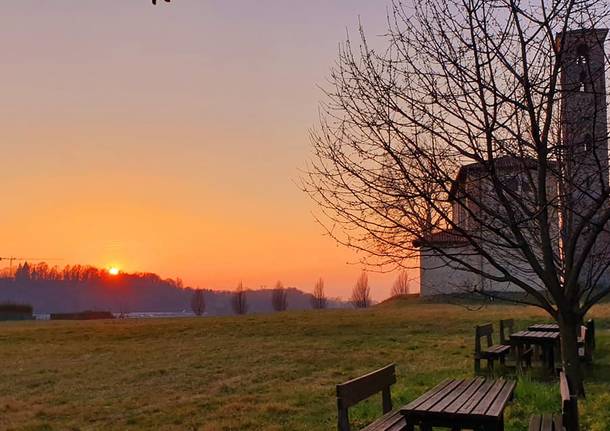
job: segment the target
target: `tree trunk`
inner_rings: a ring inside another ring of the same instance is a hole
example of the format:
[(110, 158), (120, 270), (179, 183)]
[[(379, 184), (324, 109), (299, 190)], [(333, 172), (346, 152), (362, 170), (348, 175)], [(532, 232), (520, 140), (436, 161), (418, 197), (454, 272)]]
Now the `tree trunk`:
[[(571, 312), (560, 312), (559, 318), (561, 351), (563, 368), (570, 386), (570, 393), (584, 399), (585, 394), (583, 381), (578, 352), (578, 336), (580, 332), (580, 324), (581, 318), (577, 313)], [(570, 431), (578, 431), (576, 430), (567, 430)]]

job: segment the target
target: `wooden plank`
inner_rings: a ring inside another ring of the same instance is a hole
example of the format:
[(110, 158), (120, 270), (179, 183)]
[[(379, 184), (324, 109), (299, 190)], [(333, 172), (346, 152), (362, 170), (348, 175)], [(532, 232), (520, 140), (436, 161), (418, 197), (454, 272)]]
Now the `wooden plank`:
[(486, 380), (478, 389), (460, 408), (457, 412), (457, 414), (470, 414), (471, 412), (476, 406), (485, 396), (492, 386), (495, 380)]
[(478, 325), (476, 327), (476, 335), (479, 337), (485, 336), (494, 334), (493, 333), (493, 325), (490, 323), (486, 323), (488, 324)]
[(541, 431), (553, 431), (553, 416), (549, 414), (546, 414), (542, 416)]
[(564, 429), (563, 424), (563, 420), (561, 415), (554, 415), (553, 418), (555, 429), (555, 431), (563, 431)]
[(415, 409), (418, 411), (426, 411), (428, 410), (447, 396), (451, 394), (451, 392), (461, 384), (462, 384), (463, 380), (455, 380), (449, 384), (429, 398), (421, 404)]
[(428, 411), (435, 412), (441, 412), (450, 404), (457, 398), (463, 394), (469, 387), (476, 383), (476, 379), (466, 379), (468, 380), (463, 380), (461, 384), (452, 390), (451, 393), (444, 397), (441, 401), (437, 403), (433, 406), (428, 409)]
[(416, 399), (404, 406), (400, 410), (402, 411), (413, 410), (421, 404), (426, 401), (431, 397), (455, 380), (451, 379), (447, 379), (442, 382)]
[(528, 431), (540, 431), (540, 429), (542, 418), (540, 415), (535, 415), (530, 418), (529, 427), (528, 426)]
[(455, 413), (463, 406), (465, 402), (473, 396), (473, 395), (486, 380), (482, 378), (478, 378), (473, 380), (473, 382), (468, 389), (464, 392), (448, 406), (445, 409), (446, 412), (451, 413)]
[(501, 379), (500, 380), (496, 380), (491, 388), (488, 392), (471, 412), (471, 414), (476, 415), (485, 416), (490, 406), (494, 401), (501, 391), (504, 386), (507, 382)]
[(487, 411), (486, 416), (489, 416), (498, 418), (502, 416), (505, 407), (507, 403), (511, 398), (515, 388), (516, 384), (514, 381), (507, 381), (502, 389)]
[(367, 426), (360, 431), (381, 431), (379, 430), (387, 431), (391, 429), (401, 429), (400, 427), (396, 428), (395, 426), (402, 423), (403, 428), (406, 424), (406, 421), (403, 415), (398, 411), (391, 411)]
[(369, 397), (396, 382), (395, 369), (395, 364), (391, 364), (380, 369), (336, 386), (336, 396), (342, 400), (343, 407), (350, 407), (359, 402)]
[(563, 402), (568, 401), (571, 399), (568, 381), (564, 372), (562, 370), (560, 373), (560, 391), (561, 397)]

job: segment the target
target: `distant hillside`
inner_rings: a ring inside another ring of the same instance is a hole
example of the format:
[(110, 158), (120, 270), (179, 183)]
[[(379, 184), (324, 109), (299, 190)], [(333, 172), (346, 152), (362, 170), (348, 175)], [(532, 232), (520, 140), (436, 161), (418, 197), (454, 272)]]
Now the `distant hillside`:
[[(194, 289), (182, 286), (181, 280), (161, 279), (157, 274), (145, 273), (110, 275), (105, 270), (77, 265), (63, 269), (51, 268), (43, 264), (35, 265), (24, 264), (19, 266), (13, 275), (0, 277), (0, 302), (9, 302), (32, 304), (35, 313), (64, 313), (88, 310), (105, 310), (117, 313), (138, 312), (173, 312), (190, 311), (190, 303)], [(206, 304), (206, 315), (228, 315), (233, 314), (231, 306), (231, 292), (223, 291), (203, 290)], [(247, 291), (248, 313), (272, 312), (271, 289)], [(288, 309), (310, 309), (311, 295), (294, 288), (287, 288)], [(329, 307), (342, 307), (345, 303), (329, 300)]]

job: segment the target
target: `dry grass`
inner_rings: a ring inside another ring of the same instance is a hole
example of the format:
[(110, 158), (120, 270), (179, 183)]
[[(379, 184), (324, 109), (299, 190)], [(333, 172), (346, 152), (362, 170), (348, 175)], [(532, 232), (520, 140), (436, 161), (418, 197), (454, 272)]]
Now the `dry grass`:
[[(410, 302), (403, 304), (387, 304), (367, 310), (326, 310), (228, 318), (209, 318), (115, 321), (63, 322), (12, 322), (0, 324), (0, 355), (3, 371), (0, 381), (0, 430), (327, 430), (335, 428), (334, 385), (391, 362), (397, 363), (399, 381), (393, 389), (394, 404), (406, 403), (446, 376), (472, 376), (472, 328), (475, 323), (513, 316), (522, 326), (531, 321), (544, 319), (544, 314), (531, 308), (496, 306), (477, 311), (449, 305), (420, 305)], [(610, 416), (607, 407), (610, 401), (610, 364), (608, 346), (610, 339), (610, 307), (604, 305), (593, 311), (598, 322), (598, 348), (595, 365), (588, 373), (589, 397), (582, 407), (585, 426), (592, 431), (607, 431), (610, 427)], [(525, 376), (520, 380), (516, 399), (507, 412), (507, 430), (525, 430), (527, 417), (534, 411), (559, 409), (556, 383), (544, 384)], [(353, 418), (356, 426), (363, 425), (380, 412), (377, 398), (354, 409)]]

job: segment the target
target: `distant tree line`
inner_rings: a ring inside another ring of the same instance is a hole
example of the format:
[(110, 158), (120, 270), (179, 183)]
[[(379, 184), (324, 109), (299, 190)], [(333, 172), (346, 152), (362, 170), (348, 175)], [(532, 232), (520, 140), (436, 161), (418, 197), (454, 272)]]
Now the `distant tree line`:
[(88, 265), (67, 265), (62, 268), (55, 266), (50, 266), (45, 262), (34, 264), (24, 262), (23, 264), (19, 264), (12, 274), (8, 270), (0, 274), (0, 279), (9, 280), (13, 280), (18, 283), (23, 282), (35, 281), (42, 282), (46, 281), (50, 282), (54, 281), (71, 282), (110, 282), (114, 283), (118, 280), (140, 280), (152, 284), (166, 284), (170, 287), (180, 288), (184, 288), (183, 282), (180, 278), (172, 279), (171, 278), (163, 279), (156, 274), (143, 272), (129, 273), (120, 273), (117, 275), (110, 275), (107, 270)]

